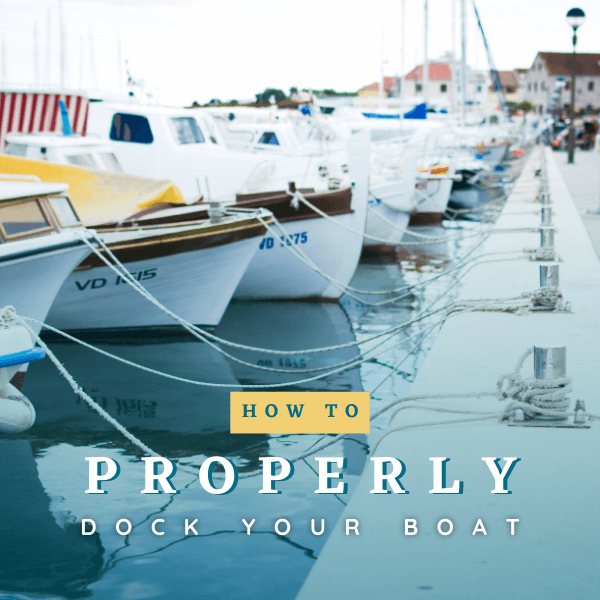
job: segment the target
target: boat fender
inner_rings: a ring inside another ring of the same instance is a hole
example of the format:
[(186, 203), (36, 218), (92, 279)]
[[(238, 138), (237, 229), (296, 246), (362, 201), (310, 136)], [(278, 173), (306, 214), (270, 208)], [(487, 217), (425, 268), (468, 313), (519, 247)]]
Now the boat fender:
[(36, 415), (35, 410), (30, 401), (13, 386), (7, 383), (0, 392), (0, 433), (20, 433), (26, 431), (32, 427), (35, 421)]
[(20, 433), (30, 428), (35, 423), (35, 411), (29, 400), (14, 387), (10, 382), (12, 378), (25, 364), (42, 358), (46, 355), (43, 350), (35, 347), (27, 330), (21, 326), (13, 326), (5, 328), (0, 328), (0, 433)]

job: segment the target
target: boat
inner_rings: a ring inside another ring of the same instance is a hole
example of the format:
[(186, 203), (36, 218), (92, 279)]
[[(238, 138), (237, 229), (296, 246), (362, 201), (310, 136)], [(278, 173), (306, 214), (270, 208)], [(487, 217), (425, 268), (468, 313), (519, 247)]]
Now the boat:
[[(71, 205), (66, 193), (68, 184), (43, 183), (33, 176), (24, 180), (16, 181), (0, 178), (0, 308), (13, 305), (18, 314), (44, 322), (57, 294), (63, 283), (76, 266), (91, 252), (80, 236), (91, 237), (85, 231)], [(20, 388), (25, 372), (23, 368), (12, 377), (11, 383)], [(35, 333), (39, 333), (41, 326), (37, 323), (29, 323)]]
[[(316, 212), (300, 202), (285, 188), (269, 192), (237, 193), (224, 199), (221, 205), (239, 209), (268, 209), (281, 221), (284, 231), (267, 231), (256, 245), (257, 253), (251, 261), (235, 293), (235, 298), (254, 299), (276, 298), (295, 299), (306, 298), (337, 299), (354, 274), (362, 247), (367, 208), (368, 157), (369, 153), (367, 140), (351, 139), (349, 143), (350, 152), (346, 177), (355, 184), (353, 188), (328, 189), (298, 188), (307, 193), (307, 200), (319, 208)], [(10, 142), (39, 149), (35, 151), (27, 150), (27, 156), (35, 156), (47, 142), (46, 152), (64, 164), (58, 164), (14, 156), (0, 156), (0, 166), (15, 172), (33, 170), (43, 178), (61, 178), (71, 183), (73, 202), (84, 220), (98, 229), (98, 224), (110, 224), (114, 230), (137, 224), (144, 227), (183, 224), (208, 218), (208, 202), (197, 201), (186, 205), (177, 188), (167, 181), (155, 182), (146, 178), (132, 177), (129, 183), (127, 175), (65, 164), (67, 156), (75, 155), (80, 144), (76, 143), (68, 150), (70, 139), (68, 135), (60, 139), (36, 136), (14, 136)], [(314, 263), (315, 267), (306, 265), (286, 247), (289, 242)], [(70, 305), (75, 305), (81, 296), (72, 281)], [(148, 194), (137, 196), (133, 193), (142, 184), (149, 188)], [(119, 193), (123, 188), (126, 196), (122, 199)], [(106, 273), (97, 277), (108, 281)], [(108, 231), (106, 227), (101, 227), (103, 234)], [(328, 277), (339, 282), (334, 285)]]
[[(209, 219), (162, 225), (137, 225), (125, 228), (115, 224), (100, 225), (95, 228), (108, 248), (133, 276), (165, 307), (190, 323), (210, 329), (218, 324), (259, 245), (259, 239), (264, 233), (271, 216), (266, 210), (244, 212), (231, 212), (220, 217), (216, 223)], [(48, 316), (48, 322), (58, 329), (90, 334), (97, 330), (110, 331), (136, 330), (143, 328), (171, 329), (179, 326), (168, 314), (150, 302), (95, 254), (88, 257), (67, 277)], [(101, 254), (110, 261), (103, 248)]]

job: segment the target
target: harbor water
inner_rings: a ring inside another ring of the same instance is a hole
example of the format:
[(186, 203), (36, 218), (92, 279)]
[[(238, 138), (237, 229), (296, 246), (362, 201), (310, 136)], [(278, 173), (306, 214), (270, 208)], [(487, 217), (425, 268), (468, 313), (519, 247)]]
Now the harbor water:
[[(2, 437), (3, 473), (13, 481), (10, 494), (4, 494), (0, 528), (3, 542), (0, 556), (0, 598), (94, 598), (101, 599), (232, 598), (291, 599), (296, 596), (354, 488), (367, 459), (369, 447), (387, 425), (387, 416), (373, 420), (370, 435), (351, 435), (323, 451), (321, 456), (343, 456), (348, 460), (344, 475), (349, 495), (315, 494), (318, 482), (314, 457), (296, 463), (293, 478), (278, 484), (279, 495), (260, 495), (261, 477), (241, 478), (261, 467), (259, 456), (296, 457), (327, 438), (321, 435), (233, 435), (229, 433), (229, 392), (253, 385), (290, 382), (289, 391), (370, 391), (372, 412), (385, 402), (405, 395), (435, 338), (437, 328), (419, 323), (393, 335), (371, 340), (374, 336), (415, 317), (437, 299), (450, 302), (456, 290), (445, 276), (412, 291), (400, 300), (386, 303), (390, 296), (352, 293), (337, 303), (287, 302), (232, 302), (215, 333), (236, 343), (283, 351), (343, 345), (335, 351), (287, 356), (224, 348), (240, 361), (230, 360), (213, 347), (187, 336), (92, 339), (95, 346), (128, 360), (175, 376), (222, 386), (210, 387), (175, 381), (134, 368), (70, 342), (51, 342), (50, 348), (87, 393), (144, 444), (182, 466), (172, 480), (179, 494), (142, 494), (144, 471), (140, 451), (76, 396), (49, 359), (31, 365), (23, 390), (36, 406), (37, 424), (25, 434)], [(428, 280), (442, 273), (479, 243), (475, 237), (411, 246), (387, 257), (364, 256), (350, 286), (362, 291), (394, 290)], [(241, 477), (233, 493), (216, 498), (205, 492), (191, 473), (209, 456), (224, 456), (236, 463)], [(486, 183), (457, 193), (453, 199), (464, 208), (502, 197), (525, 159), (513, 161)], [(86, 494), (89, 456), (111, 457), (122, 467), (118, 478), (104, 484), (105, 495)], [(421, 235), (445, 236), (459, 228), (477, 228), (481, 224), (464, 220), (466, 216), (481, 218), (475, 209), (445, 227), (419, 228)], [(318, 369), (339, 364), (351, 365), (321, 379), (297, 383), (319, 374)], [(275, 533), (273, 524), (280, 518), (288, 519), (292, 528), (286, 536)], [(93, 519), (98, 527), (93, 535), (81, 536), (81, 519)], [(120, 518), (132, 521), (132, 531), (124, 537), (114, 530)], [(185, 521), (195, 521), (196, 535), (185, 533)], [(165, 535), (154, 535), (150, 523), (163, 518), (158, 528)], [(324, 519), (324, 534), (311, 534), (311, 518), (318, 532)], [(249, 536), (242, 521), (256, 519)], [(357, 348), (349, 343), (368, 341)]]

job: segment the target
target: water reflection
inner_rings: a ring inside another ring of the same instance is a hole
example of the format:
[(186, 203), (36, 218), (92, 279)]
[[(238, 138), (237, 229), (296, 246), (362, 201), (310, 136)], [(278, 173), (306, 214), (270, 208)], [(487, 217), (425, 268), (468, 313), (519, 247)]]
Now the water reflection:
[(80, 536), (80, 527), (69, 519), (65, 513), (52, 514), (51, 500), (41, 484), (30, 443), (25, 440), (1, 440), (0, 445), (0, 467), (4, 480), (11, 484), (3, 487), (0, 527), (2, 542), (0, 549), (0, 590), (40, 594), (56, 594), (69, 599), (89, 598), (92, 594), (87, 586), (99, 578), (103, 563), (103, 548), (98, 534), (86, 537)]

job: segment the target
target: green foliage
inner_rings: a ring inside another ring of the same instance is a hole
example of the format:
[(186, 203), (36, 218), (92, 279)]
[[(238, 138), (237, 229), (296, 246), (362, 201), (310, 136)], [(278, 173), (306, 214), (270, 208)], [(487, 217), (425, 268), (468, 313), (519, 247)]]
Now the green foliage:
[(272, 95), (274, 97), (276, 103), (285, 101), (287, 98), (285, 94), (282, 90), (273, 88), (268, 88), (261, 94), (256, 94), (256, 101), (259, 103), (269, 103)]

